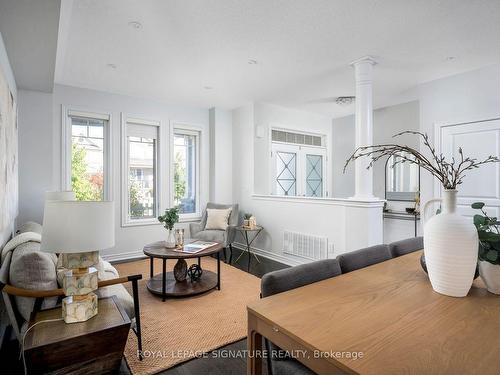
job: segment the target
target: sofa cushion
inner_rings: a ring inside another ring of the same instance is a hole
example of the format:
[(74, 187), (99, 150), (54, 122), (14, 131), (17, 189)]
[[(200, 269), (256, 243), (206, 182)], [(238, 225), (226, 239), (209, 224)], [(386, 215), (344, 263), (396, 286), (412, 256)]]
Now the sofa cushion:
[[(56, 269), (57, 258), (55, 254), (40, 251), (40, 243), (30, 241), (19, 245), (12, 254), (9, 275), (10, 284), (16, 287), (27, 289), (40, 290), (58, 289)], [(29, 320), (30, 315), (33, 309), (35, 298), (19, 297), (16, 296), (16, 302), (18, 311), (25, 320)], [(55, 307), (57, 303), (57, 297), (52, 298), (45, 298), (41, 308), (48, 308)]]
[(42, 233), (42, 227), (43, 226), (38, 223), (32, 221), (28, 221), (21, 225), (16, 232), (16, 236), (18, 234), (29, 232), (33, 232), (37, 233), (41, 235)]
[(213, 209), (207, 208), (207, 219), (205, 227), (205, 230), (226, 230), (228, 224), (229, 218), (231, 214), (232, 208), (222, 209)]

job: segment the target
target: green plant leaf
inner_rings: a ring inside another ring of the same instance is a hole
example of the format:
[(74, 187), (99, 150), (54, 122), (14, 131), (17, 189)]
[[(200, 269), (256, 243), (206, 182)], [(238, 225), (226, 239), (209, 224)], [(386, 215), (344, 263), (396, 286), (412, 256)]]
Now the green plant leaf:
[(486, 205), (482, 202), (476, 202), (472, 204), (471, 203), (471, 207), (474, 209), (481, 209)]
[(485, 224), (487, 219), (484, 216), (476, 214), (473, 219), (474, 223), (474, 225), (478, 228), (483, 225)]
[(498, 252), (495, 250), (491, 250), (486, 253), (486, 260), (493, 262), (495, 262), (498, 258)]

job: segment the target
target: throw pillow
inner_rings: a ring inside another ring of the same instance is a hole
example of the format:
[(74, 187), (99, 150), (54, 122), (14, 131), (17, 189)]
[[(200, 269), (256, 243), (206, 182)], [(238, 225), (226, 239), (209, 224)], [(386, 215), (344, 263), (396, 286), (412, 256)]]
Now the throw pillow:
[(207, 221), (205, 226), (205, 230), (226, 230), (231, 212), (233, 208), (223, 209), (211, 209), (207, 208)]
[[(49, 290), (58, 288), (56, 270), (57, 258), (55, 254), (40, 251), (40, 243), (32, 242), (27, 242), (18, 246), (13, 253), (11, 262), (9, 275), (10, 283), (14, 286), (26, 289), (39, 290)], [(20, 314), (25, 320), (29, 320), (35, 302), (35, 298), (20, 297), (16, 296), (16, 303)], [(41, 308), (50, 308), (56, 306), (57, 302), (57, 297), (45, 298)]]

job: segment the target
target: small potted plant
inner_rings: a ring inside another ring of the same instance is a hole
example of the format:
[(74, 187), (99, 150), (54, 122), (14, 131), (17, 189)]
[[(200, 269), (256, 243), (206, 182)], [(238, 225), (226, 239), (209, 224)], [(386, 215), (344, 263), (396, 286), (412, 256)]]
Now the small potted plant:
[(484, 209), (485, 204), (482, 202), (477, 202), (470, 205), (474, 209), (480, 210), (481, 214), (474, 215), (474, 224), (477, 228), (479, 239), (479, 272), (489, 292), (496, 294), (500, 294), (500, 221), (495, 217), (489, 217), (487, 213)]
[(250, 213), (246, 213), (245, 215), (244, 213), (244, 217), (243, 226), (246, 227), (250, 227), (250, 219), (252, 218), (252, 214)]
[(173, 230), (175, 223), (177, 223), (179, 219), (179, 207), (173, 207), (169, 209), (166, 209), (164, 215), (158, 216), (158, 221), (164, 225), (164, 227), (168, 230), (168, 234), (166, 242), (166, 248), (175, 248), (176, 242)]

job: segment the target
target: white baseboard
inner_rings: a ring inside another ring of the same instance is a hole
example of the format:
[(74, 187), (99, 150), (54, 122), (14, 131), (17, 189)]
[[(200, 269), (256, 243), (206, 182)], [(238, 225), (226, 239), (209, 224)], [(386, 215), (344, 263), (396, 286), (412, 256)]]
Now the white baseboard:
[[(285, 256), (271, 252), (258, 248), (251, 246), (252, 251), (259, 256), (267, 258), (271, 260), (291, 266), (299, 265), (310, 262), (310, 260), (305, 259), (297, 257), (290, 255)], [(145, 257), (144, 253), (141, 249), (136, 251), (124, 252), (121, 253), (102, 255), (103, 259), (109, 262), (114, 262), (128, 260), (140, 259)], [(236, 242), (232, 244), (236, 248), (240, 250), (244, 250), (246, 248), (245, 244)]]
[(138, 251), (125, 252), (114, 254), (112, 254), (102, 255), (103, 260), (110, 262), (113, 262), (126, 260), (130, 260), (142, 258), (145, 258), (145, 253), (141, 250), (136, 250)]
[[(303, 264), (311, 262), (310, 260), (303, 258), (296, 257), (292, 255), (284, 255), (278, 254), (265, 250), (251, 246), (251, 250), (256, 254), (263, 257), (273, 260), (277, 262), (292, 266)], [(246, 249), (246, 245), (238, 242), (234, 242), (232, 246), (241, 250)]]

